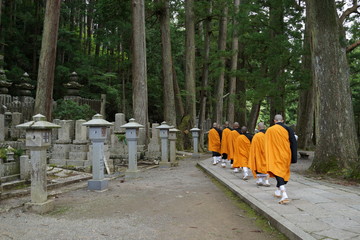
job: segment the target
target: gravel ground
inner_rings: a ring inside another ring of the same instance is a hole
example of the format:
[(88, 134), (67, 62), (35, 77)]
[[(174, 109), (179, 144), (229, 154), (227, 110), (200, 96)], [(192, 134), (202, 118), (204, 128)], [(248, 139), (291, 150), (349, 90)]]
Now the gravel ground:
[(53, 240), (92, 239), (163, 240), (221, 240), (231, 240), (240, 239), (245, 240), (280, 239), (277, 231), (270, 232), (265, 231), (255, 223), (257, 217), (250, 216), (243, 210), (220, 188), (215, 185), (208, 176), (195, 167), (196, 161), (187, 158), (180, 161), (179, 166), (174, 168), (156, 168), (144, 171), (138, 179), (126, 181), (122, 179), (117, 179), (110, 181), (108, 190), (101, 192), (87, 191), (83, 183), (82, 188), (55, 195), (55, 211), (45, 215), (39, 215), (22, 211), (22, 208), (16, 208), (0, 214), (0, 239), (33, 240)]

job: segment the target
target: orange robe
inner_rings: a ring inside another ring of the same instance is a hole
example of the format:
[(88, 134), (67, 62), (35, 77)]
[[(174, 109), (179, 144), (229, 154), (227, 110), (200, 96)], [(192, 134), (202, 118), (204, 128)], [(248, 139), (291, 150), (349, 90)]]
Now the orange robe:
[(256, 178), (256, 172), (263, 173), (267, 173), (267, 167), (265, 155), (265, 133), (260, 131), (259, 133), (255, 134), (252, 140), (250, 149), (249, 160), (248, 165), (249, 163), (249, 167), (252, 171), (254, 178)]
[(230, 144), (229, 139), (230, 141), (229, 136), (231, 134), (231, 130), (229, 128), (225, 128), (222, 132), (221, 148), (221, 152), (222, 154), (225, 153), (227, 154), (227, 159), (231, 159), (229, 157), (229, 146)]
[(234, 149), (235, 145), (235, 141), (238, 136), (240, 136), (240, 133), (238, 131), (234, 130), (229, 134), (228, 139), (229, 143), (228, 148), (229, 146), (228, 152), (229, 150), (228, 158), (230, 159), (234, 159), (235, 147)]
[(242, 134), (236, 138), (235, 145), (235, 150), (233, 166), (235, 168), (244, 167), (248, 167), (248, 161), (251, 143), (250, 140), (244, 135)]
[(269, 128), (268, 128), (265, 134), (265, 154), (267, 165), (267, 171), (272, 177), (277, 176), (282, 177), (287, 182), (290, 178), (290, 167), (292, 154), (291, 151), (288, 131), (283, 127), (277, 124), (276, 124)]
[(220, 153), (221, 151), (221, 142), (219, 133), (213, 127), (208, 133), (208, 150), (214, 152)]

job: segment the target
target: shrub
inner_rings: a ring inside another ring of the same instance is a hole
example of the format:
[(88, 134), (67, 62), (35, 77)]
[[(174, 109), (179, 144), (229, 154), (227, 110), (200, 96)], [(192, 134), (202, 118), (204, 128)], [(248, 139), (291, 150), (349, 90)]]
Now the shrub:
[(91, 119), (94, 114), (96, 114), (96, 112), (90, 108), (90, 106), (86, 104), (84, 105), (79, 105), (75, 102), (71, 100), (64, 100), (60, 99), (62, 100), (58, 100), (56, 109), (54, 111), (54, 117), (59, 119), (66, 120), (77, 120), (82, 119), (87, 120)]

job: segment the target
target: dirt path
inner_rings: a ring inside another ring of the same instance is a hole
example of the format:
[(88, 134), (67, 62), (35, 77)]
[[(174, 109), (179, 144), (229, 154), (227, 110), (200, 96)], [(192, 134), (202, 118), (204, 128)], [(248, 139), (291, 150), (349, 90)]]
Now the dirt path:
[(185, 159), (180, 162), (180, 166), (172, 169), (160, 168), (152, 169), (142, 173), (139, 179), (123, 182), (119, 179), (110, 182), (108, 191), (102, 192), (90, 192), (84, 188), (59, 195), (55, 199), (56, 210), (50, 214), (41, 216), (16, 209), (0, 214), (0, 239), (34, 240), (49, 239), (92, 239), (163, 240), (209, 240), (240, 239), (245, 240), (280, 239), (277, 232), (268, 233), (257, 226), (254, 217), (249, 217), (244, 210), (240, 209), (235, 202), (209, 179), (205, 174), (195, 167), (196, 162), (190, 159)]

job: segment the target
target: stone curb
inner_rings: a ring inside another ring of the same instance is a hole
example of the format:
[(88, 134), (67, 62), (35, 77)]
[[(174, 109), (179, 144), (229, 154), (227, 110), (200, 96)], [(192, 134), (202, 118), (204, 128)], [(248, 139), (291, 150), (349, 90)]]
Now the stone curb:
[(215, 171), (211, 169), (206, 167), (206, 165), (202, 162), (198, 162), (198, 166), (202, 168), (205, 172), (215, 178), (224, 185), (241, 199), (249, 205), (256, 211), (263, 216), (268, 219), (272, 226), (273, 226), (281, 232), (291, 240), (300, 240), (304, 239), (309, 240), (315, 239), (314, 237), (300, 229), (280, 215), (272, 210), (268, 208), (261, 202), (244, 191), (233, 183), (229, 181), (224, 177), (218, 175)]

